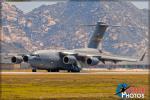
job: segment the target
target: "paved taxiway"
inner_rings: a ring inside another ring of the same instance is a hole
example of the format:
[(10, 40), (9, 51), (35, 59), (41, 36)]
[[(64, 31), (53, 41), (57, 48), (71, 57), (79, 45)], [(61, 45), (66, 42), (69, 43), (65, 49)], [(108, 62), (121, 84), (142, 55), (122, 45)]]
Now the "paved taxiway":
[(120, 71), (116, 72), (110, 72), (112, 71), (108, 72), (109, 71), (105, 72), (85, 72), (75, 73), (61, 72), (0, 72), (0, 74), (12, 74), (16, 75), (14, 74), (19, 75), (26, 75), (31, 74), (35, 75), (42, 74), (97, 74), (110, 75), (117, 75), (115, 74), (119, 75), (121, 75), (125, 74), (123, 75), (130, 74), (149, 74), (149, 71), (145, 71), (131, 72), (126, 72), (128, 71), (124, 72), (118, 72)]

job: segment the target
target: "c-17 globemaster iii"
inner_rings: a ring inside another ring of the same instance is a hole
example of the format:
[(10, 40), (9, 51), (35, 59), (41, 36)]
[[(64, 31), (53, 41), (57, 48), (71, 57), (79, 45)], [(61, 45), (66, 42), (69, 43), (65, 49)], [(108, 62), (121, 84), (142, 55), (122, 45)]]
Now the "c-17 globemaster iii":
[(143, 60), (143, 59), (145, 55), (145, 51), (142, 55), (140, 59), (134, 59), (123, 57), (112, 55), (107, 55), (102, 52), (102, 50), (99, 50), (98, 47), (100, 42), (101, 42), (108, 25), (102, 22), (97, 22), (94, 33), (92, 35), (90, 38), (88, 45), (88, 48), (84, 48), (69, 50), (39, 50), (34, 52), (30, 54), (24, 54), (21, 56), (13, 56), (11, 59), (12, 63), (20, 63), (24, 61), (25, 62), (29, 63), (32, 68), (32, 72), (36, 72), (37, 69), (46, 70), (49, 72), (58, 72), (61, 70), (66, 70), (69, 72), (80, 72), (83, 66), (91, 66), (96, 65), (100, 62), (103, 62), (105, 65), (105, 61), (110, 61), (116, 63), (122, 61), (136, 62), (137, 61)]

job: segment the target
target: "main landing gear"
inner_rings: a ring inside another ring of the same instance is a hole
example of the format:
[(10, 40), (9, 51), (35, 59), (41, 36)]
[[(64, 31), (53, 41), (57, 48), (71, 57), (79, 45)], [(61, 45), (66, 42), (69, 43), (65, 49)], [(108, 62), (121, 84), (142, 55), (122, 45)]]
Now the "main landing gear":
[(81, 70), (82, 69), (77, 66), (73, 64), (72, 63), (72, 67), (68, 69), (68, 72), (80, 72)]
[(34, 68), (33, 67), (32, 72), (36, 72), (36, 69)]
[(59, 72), (59, 69), (49, 69), (46, 71), (51, 72)]

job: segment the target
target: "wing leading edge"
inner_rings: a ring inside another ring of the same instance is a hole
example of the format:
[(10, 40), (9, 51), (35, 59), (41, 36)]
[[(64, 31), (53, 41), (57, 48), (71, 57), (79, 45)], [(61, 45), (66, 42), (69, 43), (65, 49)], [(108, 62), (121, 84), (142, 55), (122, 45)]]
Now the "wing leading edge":
[(124, 57), (115, 56), (101, 55), (101, 59), (109, 60), (120, 61), (125, 61), (132, 62), (143, 61), (144, 58), (146, 53), (146, 49), (145, 49), (143, 54), (142, 54), (140, 58), (136, 59)]
[(70, 55), (74, 56), (78, 58), (84, 58), (91, 57), (95, 57), (99, 59), (99, 61), (104, 61), (102, 62), (108, 61), (112, 61), (116, 63), (117, 62), (126, 61), (131, 62), (135, 62), (142, 61), (143, 60), (146, 53), (146, 48), (140, 58), (135, 59), (133, 58), (123, 57), (115, 55), (107, 55), (99, 53), (100, 54), (91, 54), (76, 52), (70, 52), (72, 51), (64, 52), (60, 52), (65, 55)]

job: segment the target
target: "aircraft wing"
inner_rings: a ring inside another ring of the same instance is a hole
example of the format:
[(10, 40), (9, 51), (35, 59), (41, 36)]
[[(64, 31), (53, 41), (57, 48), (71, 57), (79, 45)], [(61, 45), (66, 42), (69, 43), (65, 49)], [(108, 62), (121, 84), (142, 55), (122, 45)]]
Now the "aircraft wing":
[(116, 63), (117, 62), (123, 61), (134, 62), (138, 61), (138, 59), (134, 59), (123, 57), (116, 56), (110, 55), (97, 54), (93, 54), (81, 53), (75, 53), (68, 51), (70, 52), (62, 52), (60, 53), (66, 56), (67, 55), (76, 56), (74, 57), (79, 58), (77, 59), (83, 62), (86, 62), (84, 61), (88, 58), (92, 58), (90, 57), (95, 58), (96, 58), (100, 61), (103, 61), (105, 64), (105, 61), (112, 61)]
[(100, 55), (101, 59), (107, 60), (118, 61), (125, 61), (132, 62), (143, 61), (144, 57), (146, 53), (146, 49), (147, 51), (146, 47), (143, 53), (139, 59), (135, 59), (131, 58), (123, 57), (111, 55)]
[(138, 59), (134, 59), (125, 57), (113, 56), (103, 55), (102, 54), (100, 58), (104, 60), (108, 60), (117, 61), (125, 61), (134, 62), (138, 61)]
[(105, 61), (109, 61), (118, 62), (122, 61), (135, 62), (139, 61), (139, 59), (135, 59), (124, 57), (112, 55), (107, 55), (99, 54), (97, 55), (93, 54), (95, 55), (91, 54), (90, 55), (88, 54), (78, 54), (78, 56), (83, 57), (94, 57), (99, 59), (100, 60)]
[(4, 55), (4, 59), (9, 59), (15, 56), (21, 56), (19, 57), (26, 55), (25, 53), (23, 54), (24, 53), (20, 53), (16, 54), (12, 54), (10, 55), (11, 54)]
[(114, 63), (118, 62), (123, 61), (133, 62), (142, 61), (146, 53), (146, 51), (143, 52), (142, 56), (138, 59), (135, 58), (135, 59), (127, 57), (125, 57), (114, 55), (107, 55), (109, 54), (105, 55), (107, 54), (97, 53), (85, 53), (81, 52), (83, 53), (80, 52), (67, 51), (61, 52), (60, 53), (64, 55), (68, 55), (75, 56), (77, 58), (79, 59), (77, 60), (84, 61), (88, 58), (92, 58), (90, 57), (95, 58), (96, 58), (100, 61), (104, 62), (105, 64), (105, 61), (113, 61)]

